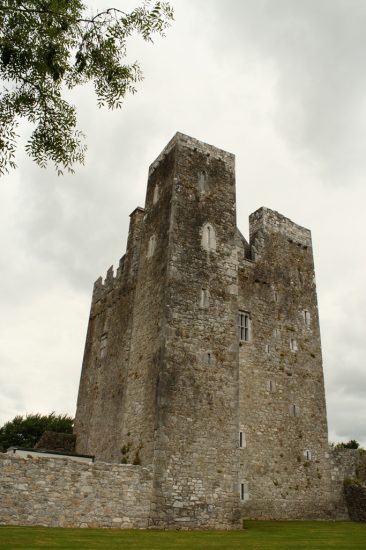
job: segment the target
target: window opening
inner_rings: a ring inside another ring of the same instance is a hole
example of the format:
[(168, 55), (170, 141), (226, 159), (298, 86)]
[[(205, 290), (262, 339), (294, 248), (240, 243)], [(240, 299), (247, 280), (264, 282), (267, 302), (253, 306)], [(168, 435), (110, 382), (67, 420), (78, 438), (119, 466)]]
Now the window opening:
[(154, 188), (153, 199), (153, 204), (156, 204), (157, 200), (158, 202), (159, 196), (159, 186), (157, 183)]
[(304, 455), (307, 461), (310, 461), (312, 458), (312, 454), (310, 450), (305, 450), (304, 453)]
[(240, 483), (240, 500), (243, 502), (249, 500), (249, 486), (248, 482), (245, 481)]
[(304, 322), (306, 326), (310, 326), (310, 312), (308, 310), (304, 310), (303, 312)]
[(291, 351), (296, 352), (298, 350), (297, 341), (295, 339), (291, 339), (290, 342), (290, 347)]
[(245, 433), (242, 431), (240, 431), (239, 434), (239, 448), (245, 448), (246, 446), (246, 440)]
[(200, 172), (198, 180), (198, 188), (201, 194), (204, 194), (206, 191), (206, 183), (207, 177), (205, 171), (201, 171), (203, 172)]
[(203, 228), (202, 231), (202, 235), (201, 244), (204, 249), (208, 251), (216, 250), (216, 239), (215, 232), (213, 228), (210, 224), (206, 224)]
[(209, 305), (209, 294), (208, 289), (201, 289), (201, 301), (200, 306), (203, 308), (207, 308)]
[(250, 317), (249, 313), (241, 311), (239, 311), (238, 318), (238, 326), (239, 340), (242, 341), (249, 341), (250, 339)]
[(108, 340), (108, 336), (105, 332), (104, 334), (102, 334), (100, 341), (100, 357), (102, 358), (106, 355), (106, 351)]
[(298, 406), (294, 404), (293, 404), (291, 405), (290, 406), (290, 414), (295, 417), (298, 417), (300, 413), (300, 410)]
[(149, 240), (148, 247), (147, 257), (150, 258), (153, 256), (155, 250), (156, 240), (156, 236), (154, 235), (152, 235)]

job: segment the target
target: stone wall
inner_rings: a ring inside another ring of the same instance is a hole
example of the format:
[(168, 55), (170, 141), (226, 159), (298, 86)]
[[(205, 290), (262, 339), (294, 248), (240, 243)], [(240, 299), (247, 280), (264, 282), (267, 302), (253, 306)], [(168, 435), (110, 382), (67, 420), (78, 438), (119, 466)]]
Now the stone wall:
[(350, 519), (356, 521), (366, 521), (366, 452), (361, 449), (332, 448), (330, 453), (332, 488), (332, 499), (335, 510), (337, 519)]
[(37, 525), (67, 527), (98, 527), (139, 528), (148, 527), (152, 484), (150, 471), (139, 466), (98, 463), (92, 464), (81, 464), (65, 459), (31, 458), (26, 459), (0, 454), (0, 525)]
[(349, 516), (352, 521), (359, 521), (366, 522), (366, 485), (362, 485), (356, 482), (347, 482), (344, 487), (345, 491), (345, 497), (348, 509)]
[(261, 208), (250, 216), (250, 244), (253, 250), (252, 261), (242, 257), (239, 267), (239, 286), (238, 309), (248, 313), (251, 323), (249, 339), (239, 343), (239, 378), (240, 428), (245, 435), (246, 446), (241, 449), (241, 479), (246, 485), (247, 495), (243, 507), (243, 516), (253, 518), (320, 518), (335, 517), (330, 502), (331, 496), (329, 454), (319, 326), (311, 238), (311, 232), (272, 210)]

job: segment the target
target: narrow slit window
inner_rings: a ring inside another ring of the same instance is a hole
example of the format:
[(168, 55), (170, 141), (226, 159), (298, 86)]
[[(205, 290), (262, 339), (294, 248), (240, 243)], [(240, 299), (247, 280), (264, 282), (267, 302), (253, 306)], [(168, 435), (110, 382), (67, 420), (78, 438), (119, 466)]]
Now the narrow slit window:
[(244, 481), (240, 483), (240, 500), (243, 502), (249, 500), (249, 485), (247, 481)]
[(156, 204), (157, 200), (158, 202), (159, 196), (159, 186), (157, 183), (154, 188), (153, 199), (153, 204)]
[(100, 341), (100, 357), (102, 358), (106, 355), (106, 351), (108, 340), (108, 336), (105, 332), (104, 334), (102, 334)]
[(291, 404), (289, 408), (290, 412), (290, 415), (294, 417), (298, 417), (300, 413), (300, 409), (298, 405), (294, 404)]
[(207, 228), (207, 247), (210, 251), (212, 242), (211, 228), (209, 225)]
[(209, 305), (209, 293), (208, 289), (203, 288), (201, 290), (200, 307), (205, 308), (207, 308)]
[(202, 195), (206, 192), (206, 188), (207, 176), (205, 171), (201, 171), (198, 178), (198, 187), (199, 191)]
[(274, 381), (273, 380), (269, 380), (267, 383), (267, 390), (270, 392), (275, 392), (276, 390), (276, 385)]
[(207, 354), (207, 364), (210, 365), (211, 365), (211, 354), (209, 351)]
[(239, 434), (239, 448), (245, 448), (246, 446), (246, 440), (245, 433), (242, 431), (240, 431)]
[(270, 353), (270, 346), (271, 345), (267, 344), (265, 346), (265, 351), (266, 353)]
[(207, 223), (203, 228), (202, 231), (202, 235), (201, 244), (204, 249), (209, 252), (212, 251), (216, 250), (216, 237), (215, 232), (211, 224)]
[(310, 326), (310, 312), (307, 310), (303, 310), (303, 314), (304, 322), (306, 326)]
[(148, 245), (147, 257), (150, 258), (153, 256), (155, 250), (156, 242), (156, 236), (154, 235), (152, 235), (149, 240)]
[(290, 347), (291, 351), (296, 352), (298, 349), (297, 341), (294, 339), (290, 339)]
[(242, 341), (250, 341), (251, 333), (251, 325), (250, 314), (247, 312), (239, 311), (238, 316), (238, 328), (239, 340)]
[(305, 450), (304, 452), (304, 456), (307, 461), (311, 461), (312, 457), (312, 454), (310, 450)]

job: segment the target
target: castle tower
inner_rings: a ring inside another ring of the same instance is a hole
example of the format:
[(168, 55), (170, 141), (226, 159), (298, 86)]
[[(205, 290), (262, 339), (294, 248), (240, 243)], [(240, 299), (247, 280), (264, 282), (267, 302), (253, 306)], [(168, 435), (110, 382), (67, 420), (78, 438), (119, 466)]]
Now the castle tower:
[(329, 450), (319, 325), (311, 235), (310, 231), (292, 222), (280, 214), (266, 208), (261, 208), (250, 216), (250, 255), (245, 253), (248, 244), (243, 241), (239, 255), (239, 278), (238, 309), (243, 320), (239, 325), (247, 322), (248, 330), (239, 337), (239, 385), (240, 470), (243, 508), (247, 517), (264, 518), (324, 518), (332, 515), (330, 480)]
[(310, 232), (271, 210), (261, 209), (251, 216), (249, 244), (236, 228), (234, 155), (177, 133), (150, 168), (145, 205), (132, 213), (126, 254), (121, 260), (115, 277), (111, 268), (104, 282), (99, 278), (94, 289), (75, 422), (78, 453), (94, 454), (99, 461), (140, 464), (152, 469), (154, 482), (150, 518), (151, 526), (232, 528), (240, 525), (240, 517), (324, 517), (329, 495), (329, 469), (327, 465), (327, 432), (319, 331)]

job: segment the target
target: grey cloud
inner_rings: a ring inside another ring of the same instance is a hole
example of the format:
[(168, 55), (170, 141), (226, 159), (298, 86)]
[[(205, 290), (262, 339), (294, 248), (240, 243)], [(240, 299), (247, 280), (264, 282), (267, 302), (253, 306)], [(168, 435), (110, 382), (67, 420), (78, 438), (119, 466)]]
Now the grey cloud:
[(269, 60), (274, 64), (276, 76), (275, 92), (277, 129), (287, 138), (290, 147), (297, 146), (300, 154), (308, 152), (322, 165), (327, 182), (347, 184), (351, 176), (357, 177), (361, 168), (365, 168), (366, 121), (364, 106), (366, 87), (365, 61), (366, 39), (366, 3), (362, 0), (256, 0), (243, 2), (231, 0), (225, 3), (215, 2), (218, 15), (215, 48), (223, 64), (235, 58), (239, 73), (242, 69), (237, 59), (241, 56), (253, 56), (258, 64)]

